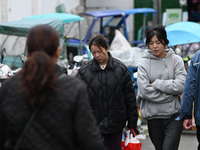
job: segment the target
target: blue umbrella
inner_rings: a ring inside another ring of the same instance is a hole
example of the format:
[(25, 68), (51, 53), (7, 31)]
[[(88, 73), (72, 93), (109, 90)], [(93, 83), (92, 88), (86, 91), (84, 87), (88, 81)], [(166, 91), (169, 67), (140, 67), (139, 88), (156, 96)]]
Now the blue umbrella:
[(170, 25), (165, 28), (167, 33), (167, 37), (169, 41), (169, 46), (181, 45), (184, 44), (200, 42), (200, 25), (198, 23), (186, 21), (187, 22), (178, 22)]

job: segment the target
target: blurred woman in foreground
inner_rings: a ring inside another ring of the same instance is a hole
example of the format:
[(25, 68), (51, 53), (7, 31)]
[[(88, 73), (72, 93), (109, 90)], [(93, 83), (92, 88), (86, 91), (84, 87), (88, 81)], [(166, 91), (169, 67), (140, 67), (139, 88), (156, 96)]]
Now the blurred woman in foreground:
[[(4, 150), (16, 148), (27, 150), (100, 150), (104, 149), (98, 129), (90, 107), (89, 105), (87, 91), (84, 85), (79, 80), (62, 74), (62, 70), (56, 63), (59, 56), (60, 49), (59, 44), (59, 35), (52, 27), (45, 25), (39, 25), (30, 29), (27, 40), (28, 59), (22, 70), (13, 77), (6, 81), (0, 91), (0, 149)], [(21, 143), (17, 144), (18, 140)]]

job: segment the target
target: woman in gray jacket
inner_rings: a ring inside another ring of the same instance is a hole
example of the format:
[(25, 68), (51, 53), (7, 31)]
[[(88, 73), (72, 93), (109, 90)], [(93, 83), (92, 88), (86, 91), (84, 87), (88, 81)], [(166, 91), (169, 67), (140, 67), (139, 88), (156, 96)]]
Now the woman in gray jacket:
[(179, 115), (180, 105), (181, 104), (179, 95), (183, 92), (184, 85), (186, 76), (186, 72), (184, 66), (182, 58), (174, 53), (171, 49), (166, 49), (166, 47), (169, 43), (164, 27), (160, 25), (156, 25), (148, 30), (146, 33), (146, 44), (150, 50), (145, 53), (139, 64), (138, 69), (138, 81), (137, 79), (139, 89), (137, 102), (139, 106), (141, 112), (141, 116), (147, 120), (148, 124), (148, 129), (151, 140), (156, 150), (177, 150), (179, 145), (182, 128), (182, 120), (178, 121), (174, 119)]

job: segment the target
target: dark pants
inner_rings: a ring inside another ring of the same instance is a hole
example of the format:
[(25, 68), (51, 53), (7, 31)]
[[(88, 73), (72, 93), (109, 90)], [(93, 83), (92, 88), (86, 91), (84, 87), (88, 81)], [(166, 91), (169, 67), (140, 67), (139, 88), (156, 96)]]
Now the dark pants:
[(168, 119), (156, 119), (148, 120), (148, 129), (150, 138), (152, 142), (155, 147), (155, 150), (178, 150), (178, 148), (182, 131), (183, 127), (182, 125), (183, 121), (184, 120), (175, 120), (177, 116), (173, 116), (172, 118)]
[(104, 140), (104, 144), (106, 148), (106, 150), (121, 150), (121, 146), (122, 132), (118, 133), (104, 134), (102, 135)]
[(200, 125), (196, 125), (197, 133), (198, 146), (198, 150), (200, 150)]

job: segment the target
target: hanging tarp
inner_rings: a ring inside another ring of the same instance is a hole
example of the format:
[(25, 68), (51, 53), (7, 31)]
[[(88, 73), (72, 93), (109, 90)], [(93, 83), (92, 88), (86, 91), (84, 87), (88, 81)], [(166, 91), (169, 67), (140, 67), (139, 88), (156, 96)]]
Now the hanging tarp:
[(52, 27), (57, 30), (60, 35), (63, 35), (63, 21), (60, 19), (40, 19), (38, 20), (25, 20), (15, 21), (3, 23), (0, 24), (0, 33), (3, 34), (13, 35), (22, 36), (26, 36), (30, 28), (37, 25), (41, 24), (53, 26)]
[(32, 16), (26, 17), (22, 20), (31, 20), (46, 19), (53, 19), (51, 18), (57, 19), (61, 19), (65, 25), (67, 23), (75, 22), (83, 20), (83, 18), (77, 15), (64, 13), (50, 13), (48, 14), (43, 14)]

